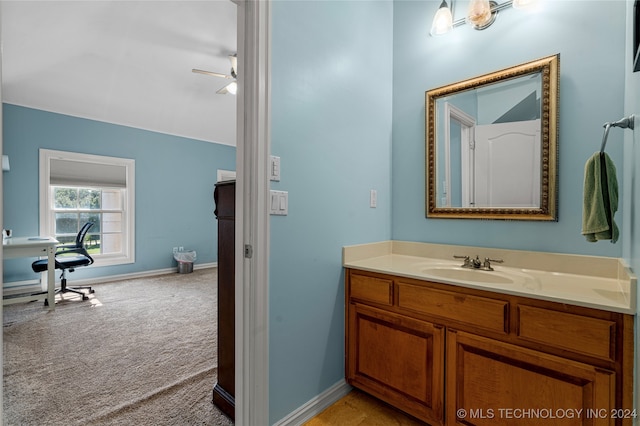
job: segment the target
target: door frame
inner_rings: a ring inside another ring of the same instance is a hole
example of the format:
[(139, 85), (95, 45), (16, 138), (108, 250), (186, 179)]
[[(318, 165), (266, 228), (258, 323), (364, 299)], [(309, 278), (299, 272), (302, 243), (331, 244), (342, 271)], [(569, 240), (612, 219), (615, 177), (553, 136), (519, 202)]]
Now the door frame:
[(451, 137), (450, 130), (451, 122), (455, 121), (459, 123), (461, 128), (461, 145), (460, 149), (461, 157), (461, 180), (462, 184), (461, 193), (462, 207), (472, 207), (475, 201), (472, 197), (474, 193), (474, 183), (473, 181), (475, 173), (473, 169), (474, 165), (473, 153), (475, 138), (474, 130), (476, 125), (476, 119), (451, 103), (446, 102), (444, 107), (445, 153), (446, 206), (451, 208)]
[[(3, 153), (3, 115), (2, 92), (2, 49), (0, 49), (0, 153)], [(3, 199), (3, 172), (0, 171), (0, 222), (4, 224), (3, 215), (4, 208)], [(3, 399), (4, 385), (0, 389), (0, 416), (2, 415), (3, 409)], [(0, 365), (4, 365), (3, 350), (0, 354)], [(3, 277), (3, 262), (0, 262), (0, 277)], [(4, 381), (3, 371), (3, 367), (0, 371), (0, 380)], [(3, 279), (0, 279), (0, 283), (2, 284), (2, 288), (0, 291), (3, 295), (4, 290)], [(3, 347), (3, 337), (0, 332), (0, 347)], [(0, 245), (0, 258), (3, 258), (3, 247)], [(0, 304), (0, 315), (3, 315), (3, 304)], [(0, 29), (1, 31), (1, 24)]]
[[(235, 302), (235, 425), (246, 425), (269, 424), (268, 378), (269, 366), (268, 350), (269, 346), (268, 299), (269, 224), (268, 205), (269, 182), (267, 178), (270, 144), (270, 1), (254, 0), (232, 0), (237, 5), (238, 67), (241, 71), (238, 76), (239, 84), (237, 103), (236, 199)], [(245, 256), (245, 247), (251, 252)]]

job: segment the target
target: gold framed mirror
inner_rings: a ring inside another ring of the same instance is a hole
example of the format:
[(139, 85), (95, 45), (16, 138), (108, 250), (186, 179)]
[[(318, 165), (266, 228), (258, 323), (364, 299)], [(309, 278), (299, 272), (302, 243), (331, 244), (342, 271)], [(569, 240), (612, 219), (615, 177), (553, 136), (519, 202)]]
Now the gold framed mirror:
[(426, 217), (431, 218), (458, 218), (557, 221), (557, 175), (559, 78), (559, 55), (554, 55), (427, 91), (425, 95), (426, 126), (425, 130), (426, 160)]

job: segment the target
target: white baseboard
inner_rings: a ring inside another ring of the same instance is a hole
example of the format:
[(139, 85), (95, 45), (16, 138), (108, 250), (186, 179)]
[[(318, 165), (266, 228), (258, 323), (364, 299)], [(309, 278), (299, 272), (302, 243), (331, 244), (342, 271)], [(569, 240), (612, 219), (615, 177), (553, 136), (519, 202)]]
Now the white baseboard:
[(36, 293), (42, 291), (39, 280), (26, 280), (24, 281), (17, 281), (4, 284), (2, 292), (3, 296), (10, 295), (20, 294), (25, 293)]
[(274, 426), (296, 426), (301, 425), (312, 418), (349, 393), (353, 389), (343, 378), (321, 394), (313, 398), (303, 405), (279, 421), (274, 424)]
[[(155, 270), (145, 271), (132, 273), (113, 275), (72, 281), (76, 285), (92, 285), (109, 282), (130, 279), (161, 275), (173, 273), (177, 273), (177, 267), (173, 267), (171, 268), (166, 268)], [(194, 270), (204, 269), (217, 267), (217, 262), (210, 262), (212, 263), (194, 264)]]
[[(69, 286), (74, 286), (93, 285), (115, 281), (138, 278), (162, 275), (173, 273), (177, 273), (177, 267), (131, 273), (114, 275), (76, 280), (71, 278), (69, 282)], [(42, 291), (38, 280), (30, 280), (26, 281), (14, 282), (4, 284), (2, 291), (2, 295), (7, 295)], [(194, 270), (213, 268), (217, 267), (217, 262), (209, 262), (211, 263), (194, 264)]]

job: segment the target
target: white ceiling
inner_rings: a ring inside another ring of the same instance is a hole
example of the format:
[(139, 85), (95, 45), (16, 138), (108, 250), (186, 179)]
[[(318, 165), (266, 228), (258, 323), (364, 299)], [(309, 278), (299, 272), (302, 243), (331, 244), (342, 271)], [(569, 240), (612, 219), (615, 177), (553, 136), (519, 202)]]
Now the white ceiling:
[(228, 74), (231, 66), (227, 55), (236, 52), (236, 5), (229, 0), (166, 1), (0, 1), (2, 54), (2, 102), (69, 115), (228, 145), (235, 145), (236, 96), (215, 94), (230, 80), (190, 72), (193, 67)]

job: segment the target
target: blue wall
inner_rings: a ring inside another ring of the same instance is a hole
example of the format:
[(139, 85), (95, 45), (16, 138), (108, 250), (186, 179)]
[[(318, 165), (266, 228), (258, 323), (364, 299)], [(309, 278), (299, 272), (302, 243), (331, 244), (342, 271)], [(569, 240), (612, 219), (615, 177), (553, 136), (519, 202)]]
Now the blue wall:
[[(270, 325), (270, 353), (269, 390), (271, 423), (279, 420), (344, 377), (344, 277), (341, 265), (341, 246), (390, 239), (390, 195), (392, 28), (392, 3), (387, 1), (276, 1), (272, 9), (272, 153), (281, 157), (282, 179), (271, 188), (289, 191), (289, 216), (272, 217), (270, 224)], [(378, 208), (369, 208), (369, 189), (378, 190)]]
[[(36, 110), (3, 103), (4, 135), (4, 153), (10, 156), (11, 171), (4, 174), (4, 226), (12, 229), (15, 235), (37, 235), (39, 231), (38, 166), (40, 148), (136, 159), (136, 263), (118, 266), (82, 268), (74, 272), (74, 278), (93, 277), (155, 270), (176, 266), (172, 254), (173, 246), (183, 246), (197, 251), (197, 263), (217, 262), (217, 224), (213, 214), (214, 206), (212, 195), (218, 169), (235, 170), (235, 147), (216, 144)], [(36, 278), (22, 259), (5, 261), (5, 282)]]
[[(534, 13), (511, 9), (502, 11), (493, 26), (481, 32), (464, 25), (441, 37), (428, 36), (429, 24), (441, 1), (411, 1), (395, 0), (394, 8), (393, 162), (392, 166), (393, 222), (393, 239), (620, 257), (622, 241), (617, 244), (607, 242), (587, 243), (581, 233), (583, 171), (586, 160), (599, 149), (602, 137), (602, 123), (622, 118), (624, 112), (625, 80), (625, 20), (626, 6), (624, 1), (541, 1), (539, 10)], [(555, 223), (437, 219), (425, 219), (425, 203), (424, 92), (430, 89), (560, 52), (559, 173), (559, 221)], [(608, 137), (607, 150), (619, 169), (618, 178), (622, 186), (623, 132), (614, 128)], [(456, 2), (458, 19), (466, 8), (464, 2)], [(615, 219), (619, 225), (623, 222), (621, 206)]]

